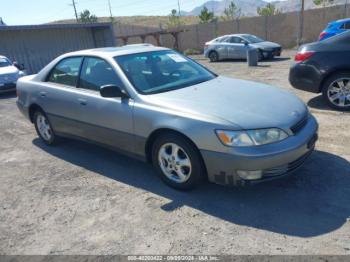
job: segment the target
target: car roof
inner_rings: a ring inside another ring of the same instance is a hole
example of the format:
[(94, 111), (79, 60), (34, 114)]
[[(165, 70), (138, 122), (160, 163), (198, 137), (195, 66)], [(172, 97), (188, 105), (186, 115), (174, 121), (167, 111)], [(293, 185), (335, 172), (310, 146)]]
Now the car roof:
[(130, 44), (132, 45), (128, 45), (117, 47), (107, 47), (91, 49), (82, 50), (68, 53), (65, 55), (70, 56), (80, 55), (87, 56), (91, 55), (104, 56), (113, 57), (123, 55), (147, 52), (165, 50), (170, 50), (170, 49), (162, 47), (154, 46), (150, 44)]
[(333, 24), (340, 23), (349, 22), (350, 20), (350, 18), (345, 18), (347, 19), (341, 19), (334, 21), (333, 21), (328, 24)]
[(218, 39), (226, 37), (230, 37), (234, 36), (241, 37), (252, 35), (253, 34), (227, 34), (229, 35), (224, 35), (217, 38), (215, 39)]

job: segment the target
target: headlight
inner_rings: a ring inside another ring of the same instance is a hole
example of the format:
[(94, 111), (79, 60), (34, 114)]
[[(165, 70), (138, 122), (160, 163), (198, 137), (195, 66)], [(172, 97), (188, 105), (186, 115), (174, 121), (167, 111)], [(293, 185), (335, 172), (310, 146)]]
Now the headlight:
[(286, 139), (288, 136), (288, 134), (282, 130), (277, 128), (272, 128), (268, 129), (263, 129), (243, 131), (237, 131), (217, 130), (216, 132), (218, 137), (223, 144), (227, 146), (238, 147), (261, 145), (268, 144), (280, 141)]
[(25, 76), (26, 75), (25, 72), (21, 71), (20, 72), (19, 70), (18, 75), (19, 78)]

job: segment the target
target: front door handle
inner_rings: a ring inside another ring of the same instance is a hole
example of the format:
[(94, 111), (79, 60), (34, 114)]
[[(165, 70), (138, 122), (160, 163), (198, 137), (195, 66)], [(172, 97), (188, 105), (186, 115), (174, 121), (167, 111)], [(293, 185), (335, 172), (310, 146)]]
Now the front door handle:
[(41, 92), (39, 93), (41, 97), (46, 97), (46, 92)]
[(87, 100), (83, 99), (78, 99), (78, 100), (80, 104), (81, 105), (86, 106), (87, 104)]

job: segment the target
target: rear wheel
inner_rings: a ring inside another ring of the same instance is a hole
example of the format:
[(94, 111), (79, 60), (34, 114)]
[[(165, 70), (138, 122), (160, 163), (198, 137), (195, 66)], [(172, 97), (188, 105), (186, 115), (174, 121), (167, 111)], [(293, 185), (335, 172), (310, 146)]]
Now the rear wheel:
[(219, 61), (219, 56), (217, 52), (215, 51), (211, 51), (209, 54), (209, 58), (211, 62), (215, 62)]
[(199, 153), (193, 145), (186, 139), (180, 135), (170, 133), (161, 136), (155, 140), (152, 150), (152, 161), (162, 180), (168, 185), (176, 189), (184, 190), (188, 190), (192, 189), (199, 184), (202, 179), (204, 173), (204, 169), (202, 163)]
[(344, 111), (350, 111), (350, 73), (346, 72), (337, 73), (332, 76), (325, 81), (322, 88), (323, 96), (329, 106), (337, 110)]
[(45, 144), (50, 145), (54, 144), (57, 140), (53, 130), (49, 121), (46, 115), (43, 111), (39, 110), (37, 110), (34, 114), (33, 118), (36, 131), (38, 135), (43, 141)]

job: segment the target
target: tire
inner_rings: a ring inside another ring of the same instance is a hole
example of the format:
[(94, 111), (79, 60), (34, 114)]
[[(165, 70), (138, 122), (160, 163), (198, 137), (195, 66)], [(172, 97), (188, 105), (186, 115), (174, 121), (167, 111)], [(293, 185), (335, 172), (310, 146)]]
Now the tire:
[(41, 139), (46, 145), (54, 145), (57, 141), (57, 137), (54, 132), (48, 118), (47, 117), (45, 113), (41, 110), (37, 110), (34, 114), (33, 116), (33, 120), (36, 131), (38, 135)]
[[(193, 144), (182, 136), (174, 133), (170, 133), (159, 136), (155, 141), (152, 148), (152, 164), (157, 170), (162, 180), (169, 186), (179, 190), (190, 190), (194, 188), (203, 181), (205, 170), (200, 154)], [(174, 153), (176, 149), (176, 153)]]
[(217, 52), (215, 51), (211, 51), (209, 54), (210, 63), (211, 62), (218, 62), (219, 60), (219, 56)]
[(332, 75), (323, 83), (322, 87), (322, 91), (323, 97), (327, 103), (330, 107), (336, 110), (343, 111), (350, 111), (350, 72), (340, 72)]

